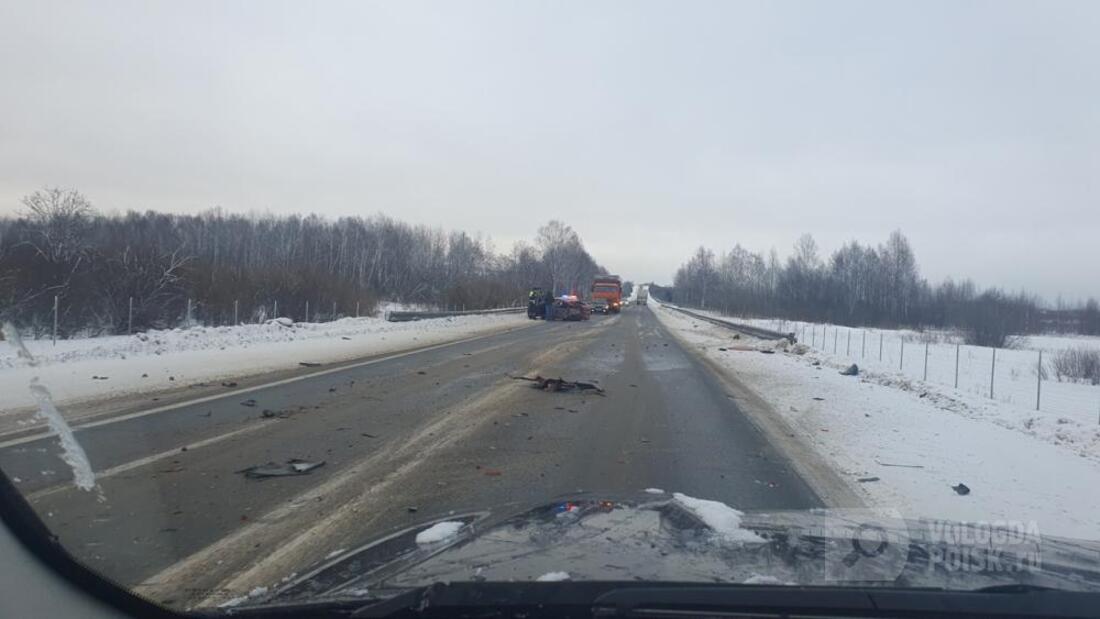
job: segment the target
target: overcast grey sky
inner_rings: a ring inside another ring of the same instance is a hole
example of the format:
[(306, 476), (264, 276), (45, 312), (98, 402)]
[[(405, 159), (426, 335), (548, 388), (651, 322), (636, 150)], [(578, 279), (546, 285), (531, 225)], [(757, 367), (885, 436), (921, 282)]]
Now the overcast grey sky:
[(410, 2), (66, 2), (32, 1), (0, 6), (0, 214), (17, 213), (19, 197), (44, 186), (76, 186), (102, 210), (148, 209), (193, 213), (218, 205), (233, 211), (315, 212), (331, 216), (383, 212), (401, 219), (488, 234), (502, 251), (553, 216), (574, 226), (598, 261), (630, 279), (666, 281), (699, 243), (722, 251), (739, 242), (750, 249), (786, 253), (800, 233), (811, 232), (826, 251), (850, 239), (878, 243), (897, 227), (910, 237), (925, 277), (971, 276), (980, 283), (1077, 298), (1100, 293), (1100, 2)]

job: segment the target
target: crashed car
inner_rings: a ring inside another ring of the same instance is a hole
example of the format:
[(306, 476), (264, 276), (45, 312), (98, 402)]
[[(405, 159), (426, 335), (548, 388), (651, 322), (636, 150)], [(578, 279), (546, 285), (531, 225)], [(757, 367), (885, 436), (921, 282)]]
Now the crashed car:
[(576, 321), (589, 320), (592, 312), (592, 307), (587, 303), (579, 299), (575, 296), (562, 296), (555, 300), (553, 306), (553, 320)]

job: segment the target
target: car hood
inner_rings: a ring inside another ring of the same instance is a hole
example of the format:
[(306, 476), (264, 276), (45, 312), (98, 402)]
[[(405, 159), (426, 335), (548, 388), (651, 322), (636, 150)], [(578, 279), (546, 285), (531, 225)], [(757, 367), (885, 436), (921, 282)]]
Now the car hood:
[[(983, 524), (903, 519), (889, 510), (818, 509), (799, 511), (740, 512), (722, 504), (654, 490), (631, 498), (573, 496), (514, 513), (480, 512), (453, 515), (401, 530), (317, 566), (252, 603), (271, 604), (346, 598), (385, 597), (437, 582), (515, 582), (545, 580), (622, 581), (928, 587), (964, 590), (1023, 584), (1069, 590), (1100, 591), (1100, 547), (1099, 543), (1046, 537), (1018, 523)], [(432, 528), (452, 535), (423, 535)]]

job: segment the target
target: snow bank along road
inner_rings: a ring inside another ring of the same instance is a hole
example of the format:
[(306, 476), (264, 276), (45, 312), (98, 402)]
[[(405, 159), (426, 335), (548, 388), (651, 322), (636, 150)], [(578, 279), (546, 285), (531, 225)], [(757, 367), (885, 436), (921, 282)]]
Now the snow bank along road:
[(155, 396), (159, 406), (221, 391), (226, 378), (243, 385), (271, 382), (275, 371), (286, 377), (315, 371), (298, 364), (336, 363), (458, 340), (496, 331), (531, 326), (523, 315), (473, 315), (407, 323), (390, 323), (381, 318), (347, 318), (325, 323), (294, 323), (284, 318), (263, 323), (225, 327), (204, 327), (144, 332), (129, 336), (114, 336), (57, 341), (56, 347), (47, 340), (24, 341), (37, 363), (33, 366), (18, 356), (14, 347), (0, 344), (0, 435), (15, 429), (32, 430), (39, 424), (32, 415), (35, 402), (27, 385), (35, 376), (48, 386), (55, 401), (65, 405), (62, 412), (71, 420), (86, 420), (119, 413), (127, 397), (133, 406), (147, 407)]
[[(777, 417), (685, 351), (646, 308), (632, 308), (622, 314), (579, 323), (543, 323), (286, 381), (228, 388), (146, 414), (109, 417), (75, 432), (98, 475), (95, 492), (77, 490), (57, 453), (56, 439), (28, 437), (0, 449), (0, 462), (67, 548), (102, 572), (154, 598), (179, 605), (219, 602), (301, 571), (341, 549), (353, 547), (394, 528), (408, 526), (457, 511), (528, 507), (581, 491), (622, 495), (654, 487), (725, 502), (739, 509), (800, 509), (859, 501), (783, 428), (760, 420)], [(544, 392), (508, 375), (538, 375), (599, 382), (607, 394)], [(253, 479), (241, 472), (250, 467), (293, 459), (325, 464), (302, 475)]]
[[(1088, 425), (1068, 415), (1026, 409), (930, 381), (917, 380), (894, 369), (860, 365), (859, 376), (844, 376), (839, 373), (853, 361), (847, 357), (804, 348), (797, 353), (760, 354), (756, 348), (774, 348), (774, 343), (732, 338), (731, 332), (651, 303), (659, 320), (689, 348), (768, 399), (774, 411), (802, 441), (828, 461), (827, 467), (843, 478), (867, 504), (894, 508), (906, 517), (969, 521), (1034, 523), (1042, 535), (1100, 540), (1100, 430), (1094, 417)], [(951, 487), (963, 483), (971, 492), (959, 495)]]

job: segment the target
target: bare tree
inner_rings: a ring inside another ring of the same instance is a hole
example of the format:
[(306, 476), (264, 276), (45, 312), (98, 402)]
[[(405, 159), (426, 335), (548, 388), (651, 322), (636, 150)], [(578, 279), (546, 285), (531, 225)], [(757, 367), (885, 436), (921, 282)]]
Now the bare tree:
[(52, 262), (71, 262), (84, 250), (83, 244), (88, 227), (88, 220), (94, 213), (91, 203), (75, 189), (47, 188), (23, 197), (22, 202), (27, 210), (27, 219), (36, 226), (39, 239), (35, 246), (42, 255)]

